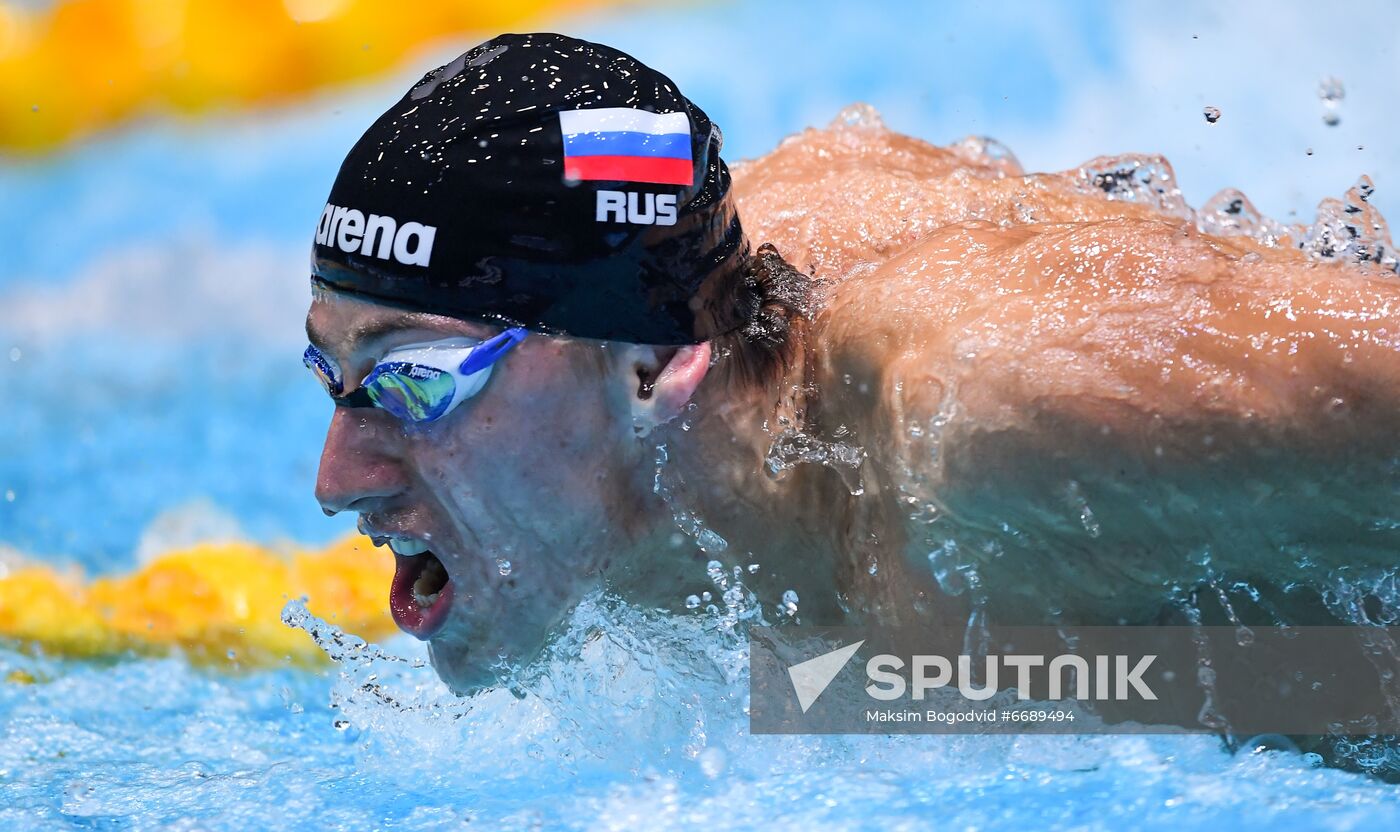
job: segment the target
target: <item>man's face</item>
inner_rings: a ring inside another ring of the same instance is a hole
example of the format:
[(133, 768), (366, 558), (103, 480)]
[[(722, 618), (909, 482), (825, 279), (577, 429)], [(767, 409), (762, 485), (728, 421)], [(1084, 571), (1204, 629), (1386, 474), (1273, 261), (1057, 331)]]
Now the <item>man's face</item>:
[[(463, 693), (494, 682), (493, 664), (522, 664), (535, 656), (552, 627), (598, 580), (608, 554), (624, 544), (637, 517), (639, 479), (625, 424), (610, 397), (600, 345), (532, 334), (496, 364), (483, 390), (434, 423), (407, 425), (379, 408), (335, 408), (325, 443), (315, 492), (326, 512), (356, 511), (364, 533), (401, 551), (428, 548), (418, 556), (395, 554), (397, 573), (390, 601), (401, 627), (429, 640), (429, 653), (440, 677)], [(435, 315), (407, 312), (318, 289), (306, 323), (313, 344), (338, 366), (347, 392), (354, 390), (386, 352), (402, 345), (463, 336), (484, 340), (500, 330)], [(441, 587), (436, 603), (424, 606), (413, 590), (426, 597)], [(440, 562), (451, 584), (444, 587), (434, 557)]]

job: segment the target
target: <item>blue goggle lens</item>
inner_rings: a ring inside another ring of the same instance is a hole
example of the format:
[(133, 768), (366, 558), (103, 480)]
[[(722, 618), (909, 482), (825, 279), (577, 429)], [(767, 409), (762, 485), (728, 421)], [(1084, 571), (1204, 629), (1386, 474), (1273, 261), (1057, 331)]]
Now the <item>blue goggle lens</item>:
[(363, 385), (370, 399), (378, 406), (401, 420), (416, 422), (428, 422), (441, 417), (452, 403), (456, 390), (456, 383), (451, 374), (431, 367), (404, 362), (390, 362), (376, 367)]
[(339, 397), (343, 391), (343, 384), (337, 367), (331, 362), (313, 345), (308, 345), (303, 355), (303, 364), (309, 368), (332, 397)]

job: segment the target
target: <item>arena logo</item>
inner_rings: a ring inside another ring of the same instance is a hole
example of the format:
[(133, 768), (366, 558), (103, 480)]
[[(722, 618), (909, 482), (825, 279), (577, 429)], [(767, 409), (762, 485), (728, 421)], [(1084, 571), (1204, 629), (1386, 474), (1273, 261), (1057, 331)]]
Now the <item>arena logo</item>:
[(385, 260), (393, 259), (405, 265), (428, 266), (437, 228), (410, 221), (401, 224), (393, 217), (375, 214), (366, 215), (360, 210), (333, 205), (328, 203), (318, 223), (316, 244), (339, 248), (346, 253), (355, 252)]
[[(914, 655), (908, 660), (889, 654), (878, 654), (866, 662), (867, 685), (864, 690), (870, 698), (886, 702), (908, 697), (922, 701), (930, 690), (953, 686), (963, 698), (978, 702), (989, 699), (1001, 689), (1001, 681), (1015, 675), (1017, 696), (1021, 700), (1030, 699), (1033, 682), (1044, 692), (1043, 699), (1053, 701), (1071, 697), (1081, 700), (1126, 700), (1133, 694), (1144, 700), (1155, 701), (1158, 697), (1142, 677), (1158, 656), (1142, 655), (1131, 667), (1128, 655), (1097, 655), (1089, 657), (1070, 653), (1051, 657), (1040, 655), (988, 655), (982, 658), (980, 682), (974, 679), (972, 656), (960, 655), (953, 659), (940, 655)], [(787, 668), (803, 714), (807, 712), (865, 642), (859, 641)]]
[(595, 221), (602, 222), (610, 221), (644, 225), (670, 226), (677, 224), (677, 195), (598, 190)]

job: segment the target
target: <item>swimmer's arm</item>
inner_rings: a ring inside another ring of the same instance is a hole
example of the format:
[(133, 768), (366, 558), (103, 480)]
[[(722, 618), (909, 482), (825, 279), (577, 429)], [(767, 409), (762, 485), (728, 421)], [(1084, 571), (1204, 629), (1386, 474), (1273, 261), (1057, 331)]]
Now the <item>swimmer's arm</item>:
[(996, 339), (956, 338), (902, 366), (895, 400), (896, 438), (917, 492), (929, 497), (953, 522), (984, 530), (1011, 528), (1064, 552), (1147, 553), (1111, 580), (1155, 584), (1202, 572), (1188, 560), (1209, 551), (1216, 571), (1299, 573), (1315, 568), (1392, 566), (1400, 549), (1400, 429), (1400, 279), (1360, 276), (1334, 267), (1276, 268), (1183, 276), (1170, 287), (1142, 285), (1100, 304), (1094, 316), (1071, 327), (1056, 326), (1049, 310), (1083, 304), (1085, 299), (1041, 294), (1030, 308), (1008, 303), (984, 316), (970, 332), (996, 332)]

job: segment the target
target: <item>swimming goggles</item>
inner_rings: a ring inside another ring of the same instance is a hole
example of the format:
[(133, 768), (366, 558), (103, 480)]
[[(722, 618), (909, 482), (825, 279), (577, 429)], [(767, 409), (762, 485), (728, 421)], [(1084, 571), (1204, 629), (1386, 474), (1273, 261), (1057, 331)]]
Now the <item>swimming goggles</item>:
[(479, 392), (490, 377), (492, 365), (525, 338), (526, 330), (517, 326), (485, 341), (462, 337), (405, 345), (391, 350), (375, 366), (354, 392), (343, 394), (344, 385), (338, 366), (313, 345), (308, 345), (302, 361), (318, 378), (338, 407), (377, 407), (406, 422), (425, 423), (436, 421)]

